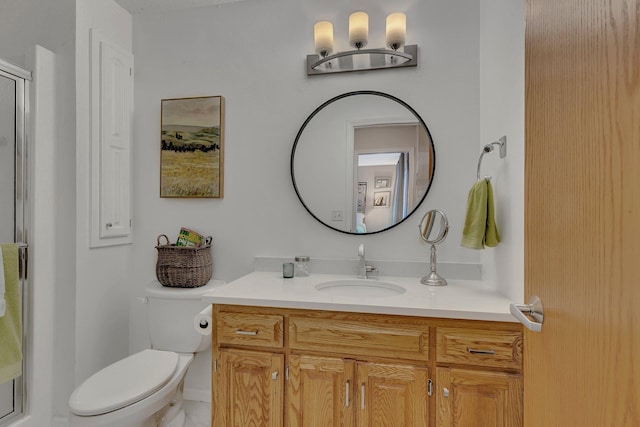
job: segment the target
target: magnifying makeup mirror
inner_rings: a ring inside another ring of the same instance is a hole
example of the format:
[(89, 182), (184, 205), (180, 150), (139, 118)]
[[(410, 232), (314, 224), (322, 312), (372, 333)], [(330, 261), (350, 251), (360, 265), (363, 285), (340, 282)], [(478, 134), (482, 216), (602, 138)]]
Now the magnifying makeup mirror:
[(436, 210), (429, 210), (423, 217), (419, 225), (419, 230), (421, 238), (427, 243), (431, 245), (430, 254), (430, 273), (421, 279), (421, 284), (432, 286), (447, 286), (447, 281), (436, 272), (436, 245), (444, 241), (447, 236), (449, 228), (447, 217), (442, 211)]

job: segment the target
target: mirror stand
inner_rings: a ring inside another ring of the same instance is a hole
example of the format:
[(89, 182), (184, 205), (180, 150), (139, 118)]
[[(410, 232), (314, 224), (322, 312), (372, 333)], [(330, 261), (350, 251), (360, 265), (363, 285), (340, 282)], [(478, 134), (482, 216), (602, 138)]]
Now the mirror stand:
[(429, 210), (423, 217), (418, 227), (422, 240), (431, 245), (430, 254), (430, 273), (421, 279), (421, 284), (432, 286), (447, 286), (447, 281), (436, 272), (437, 257), (436, 256), (436, 245), (444, 241), (448, 233), (449, 228), (447, 216), (442, 211), (436, 210)]
[(426, 276), (422, 277), (421, 284), (432, 286), (447, 286), (447, 281), (437, 273), (436, 268), (436, 245), (432, 243), (430, 251), (430, 273)]

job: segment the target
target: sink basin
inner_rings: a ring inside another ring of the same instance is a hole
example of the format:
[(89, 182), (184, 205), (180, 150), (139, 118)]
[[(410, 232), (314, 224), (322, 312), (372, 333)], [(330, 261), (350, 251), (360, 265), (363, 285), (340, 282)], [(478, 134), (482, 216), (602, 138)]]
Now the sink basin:
[(365, 279), (345, 279), (320, 283), (315, 286), (318, 291), (336, 296), (349, 297), (386, 297), (399, 295), (407, 291), (406, 289), (398, 285), (388, 282)]

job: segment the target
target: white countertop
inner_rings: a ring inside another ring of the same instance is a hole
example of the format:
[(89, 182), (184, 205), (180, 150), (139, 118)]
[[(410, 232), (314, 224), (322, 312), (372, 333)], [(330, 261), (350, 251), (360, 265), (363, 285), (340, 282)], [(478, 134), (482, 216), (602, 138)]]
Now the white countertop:
[(320, 283), (337, 280), (352, 279), (357, 280), (354, 276), (319, 274), (312, 274), (308, 277), (296, 277), (285, 280), (279, 272), (254, 272), (221, 286), (215, 288), (202, 297), (205, 303), (284, 308), (308, 309), (431, 317), (478, 320), (518, 322), (509, 312), (510, 300), (480, 281), (464, 280), (448, 280), (448, 286), (436, 287), (422, 285), (419, 278), (395, 277), (372, 277), (371, 279), (395, 284), (407, 290), (402, 294), (382, 297), (336, 296), (318, 290), (314, 287)]

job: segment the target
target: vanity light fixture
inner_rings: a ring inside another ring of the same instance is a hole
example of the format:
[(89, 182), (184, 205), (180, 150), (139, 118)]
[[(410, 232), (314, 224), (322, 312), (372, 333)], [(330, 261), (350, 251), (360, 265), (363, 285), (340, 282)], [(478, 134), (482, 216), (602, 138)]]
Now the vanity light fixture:
[(316, 54), (307, 55), (307, 76), (353, 71), (362, 71), (403, 67), (414, 67), (418, 65), (417, 45), (405, 45), (406, 33), (406, 14), (398, 12), (390, 14), (386, 19), (386, 48), (363, 49), (368, 44), (369, 18), (365, 12), (353, 12), (349, 17), (349, 44), (355, 49), (333, 54), (333, 24), (328, 21), (319, 21), (314, 26), (314, 40)]

